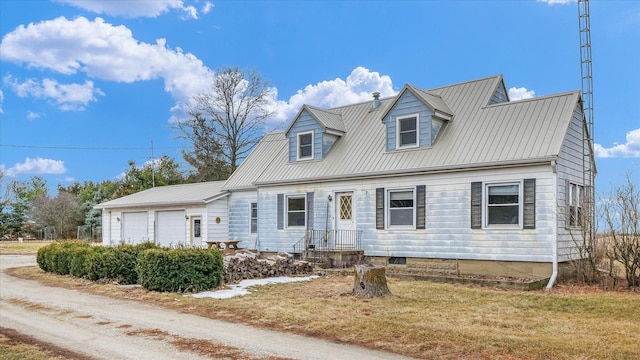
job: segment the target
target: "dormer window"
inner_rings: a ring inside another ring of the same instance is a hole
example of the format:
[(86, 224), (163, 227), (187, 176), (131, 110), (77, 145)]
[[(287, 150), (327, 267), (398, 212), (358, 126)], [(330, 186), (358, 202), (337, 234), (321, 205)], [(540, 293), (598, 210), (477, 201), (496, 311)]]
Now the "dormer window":
[(297, 160), (306, 160), (313, 159), (314, 149), (314, 135), (313, 131), (309, 132), (299, 133), (297, 136), (298, 143)]
[(396, 128), (398, 133), (397, 140), (397, 148), (410, 148), (419, 146), (418, 142), (419, 124), (419, 114), (415, 114), (407, 116), (398, 117), (396, 121)]

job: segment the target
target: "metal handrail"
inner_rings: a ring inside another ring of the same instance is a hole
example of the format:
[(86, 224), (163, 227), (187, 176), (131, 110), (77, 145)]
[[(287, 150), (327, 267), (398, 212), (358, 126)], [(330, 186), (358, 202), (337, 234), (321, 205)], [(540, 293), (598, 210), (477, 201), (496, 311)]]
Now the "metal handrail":
[(294, 253), (301, 253), (308, 250), (321, 251), (361, 250), (361, 239), (362, 231), (356, 230), (319, 230), (309, 229), (305, 231), (305, 235), (294, 244)]

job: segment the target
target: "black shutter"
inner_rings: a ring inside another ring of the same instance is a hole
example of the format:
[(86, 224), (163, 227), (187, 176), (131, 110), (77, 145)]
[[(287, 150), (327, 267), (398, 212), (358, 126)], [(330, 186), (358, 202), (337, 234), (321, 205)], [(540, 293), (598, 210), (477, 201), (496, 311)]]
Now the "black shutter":
[(524, 229), (535, 229), (535, 214), (536, 178), (532, 179), (524, 179), (524, 185), (523, 194), (524, 198), (523, 205), (523, 225)]
[(472, 182), (471, 185), (471, 229), (482, 229), (482, 182)]
[(420, 185), (416, 187), (416, 229), (426, 229), (426, 185)]
[(283, 229), (284, 227), (284, 194), (277, 194), (277, 229)]
[(564, 215), (564, 225), (565, 229), (569, 229), (571, 226), (571, 209), (570, 198), (571, 184), (568, 178), (565, 181), (565, 203), (564, 210), (565, 208)]
[(306, 195), (306, 211), (307, 219), (306, 223), (307, 225), (307, 229), (313, 229), (314, 225), (314, 206), (313, 208), (314, 200), (314, 193), (312, 192), (307, 192)]
[(385, 199), (384, 192), (385, 192), (384, 188), (377, 188), (376, 191), (376, 229), (385, 229), (384, 223), (385, 223), (384, 217)]

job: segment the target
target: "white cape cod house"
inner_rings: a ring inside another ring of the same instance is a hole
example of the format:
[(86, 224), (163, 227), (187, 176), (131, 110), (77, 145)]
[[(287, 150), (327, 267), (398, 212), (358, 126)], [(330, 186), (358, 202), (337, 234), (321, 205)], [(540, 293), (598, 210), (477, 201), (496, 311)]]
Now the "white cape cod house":
[(394, 97), (381, 99), (375, 93), (373, 101), (327, 109), (303, 106), (286, 131), (267, 135), (222, 188), (229, 191), (229, 237), (245, 246), (265, 252), (304, 252), (309, 250), (344, 251), (359, 250), (372, 262), (451, 272), (546, 277), (556, 274), (557, 266), (575, 256), (574, 241), (582, 234), (574, 215), (580, 211), (579, 198), (587, 185), (584, 179), (585, 167), (596, 171), (585, 123), (580, 94), (576, 91), (518, 101), (509, 101), (502, 75), (426, 90), (407, 85)]
[[(585, 170), (596, 172), (579, 91), (570, 92), (518, 101), (510, 101), (501, 75), (452, 85), (424, 90), (407, 84), (395, 97), (380, 99), (375, 93), (372, 101), (327, 109), (303, 105), (285, 132), (268, 134), (223, 185), (181, 185), (186, 188), (197, 187), (200, 196), (193, 202), (168, 204), (159, 198), (148, 204), (125, 198), (102, 204), (104, 243), (128, 239), (128, 221), (140, 221), (146, 230), (146, 238), (161, 243), (163, 211), (172, 211), (185, 222), (200, 215), (203, 239), (240, 241), (240, 246), (265, 252), (322, 252), (334, 255), (334, 266), (348, 265), (350, 259), (342, 254), (365, 256), (369, 262), (448, 273), (543, 277), (555, 276), (560, 265), (576, 256), (575, 245), (582, 235), (578, 219), (582, 195), (591, 184), (584, 178)], [(196, 245), (191, 224), (180, 228), (184, 233), (180, 240)]]

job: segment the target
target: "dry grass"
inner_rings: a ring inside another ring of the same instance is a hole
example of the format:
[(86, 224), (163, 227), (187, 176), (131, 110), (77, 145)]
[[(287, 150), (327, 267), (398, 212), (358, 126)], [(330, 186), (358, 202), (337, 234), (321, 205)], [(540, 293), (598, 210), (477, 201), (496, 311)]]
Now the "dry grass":
[(22, 242), (14, 241), (0, 241), (0, 255), (16, 255), (37, 254), (38, 249), (50, 243), (52, 243), (49, 241), (26, 240)]
[(0, 327), (0, 359), (7, 360), (73, 360), (89, 360), (90, 358), (68, 350), (59, 347), (53, 344), (40, 341), (34, 338), (17, 332), (11, 329)]
[(458, 285), (402, 280), (390, 278), (388, 284), (393, 295), (374, 299), (357, 298), (350, 295), (353, 283), (353, 276), (328, 276), (311, 281), (258, 287), (250, 295), (226, 300), (198, 299), (182, 294), (149, 292), (139, 287), (122, 287), (112, 284), (95, 284), (85, 280), (48, 274), (34, 267), (11, 270), (15, 274), (58, 286), (64, 286), (103, 295), (140, 300), (199, 315), (245, 323), (267, 328), (320, 337), (340, 342), (351, 343), (425, 359), (640, 359), (640, 294), (632, 292), (605, 292), (598, 288), (559, 286), (551, 292), (538, 291), (532, 292), (508, 291)]

